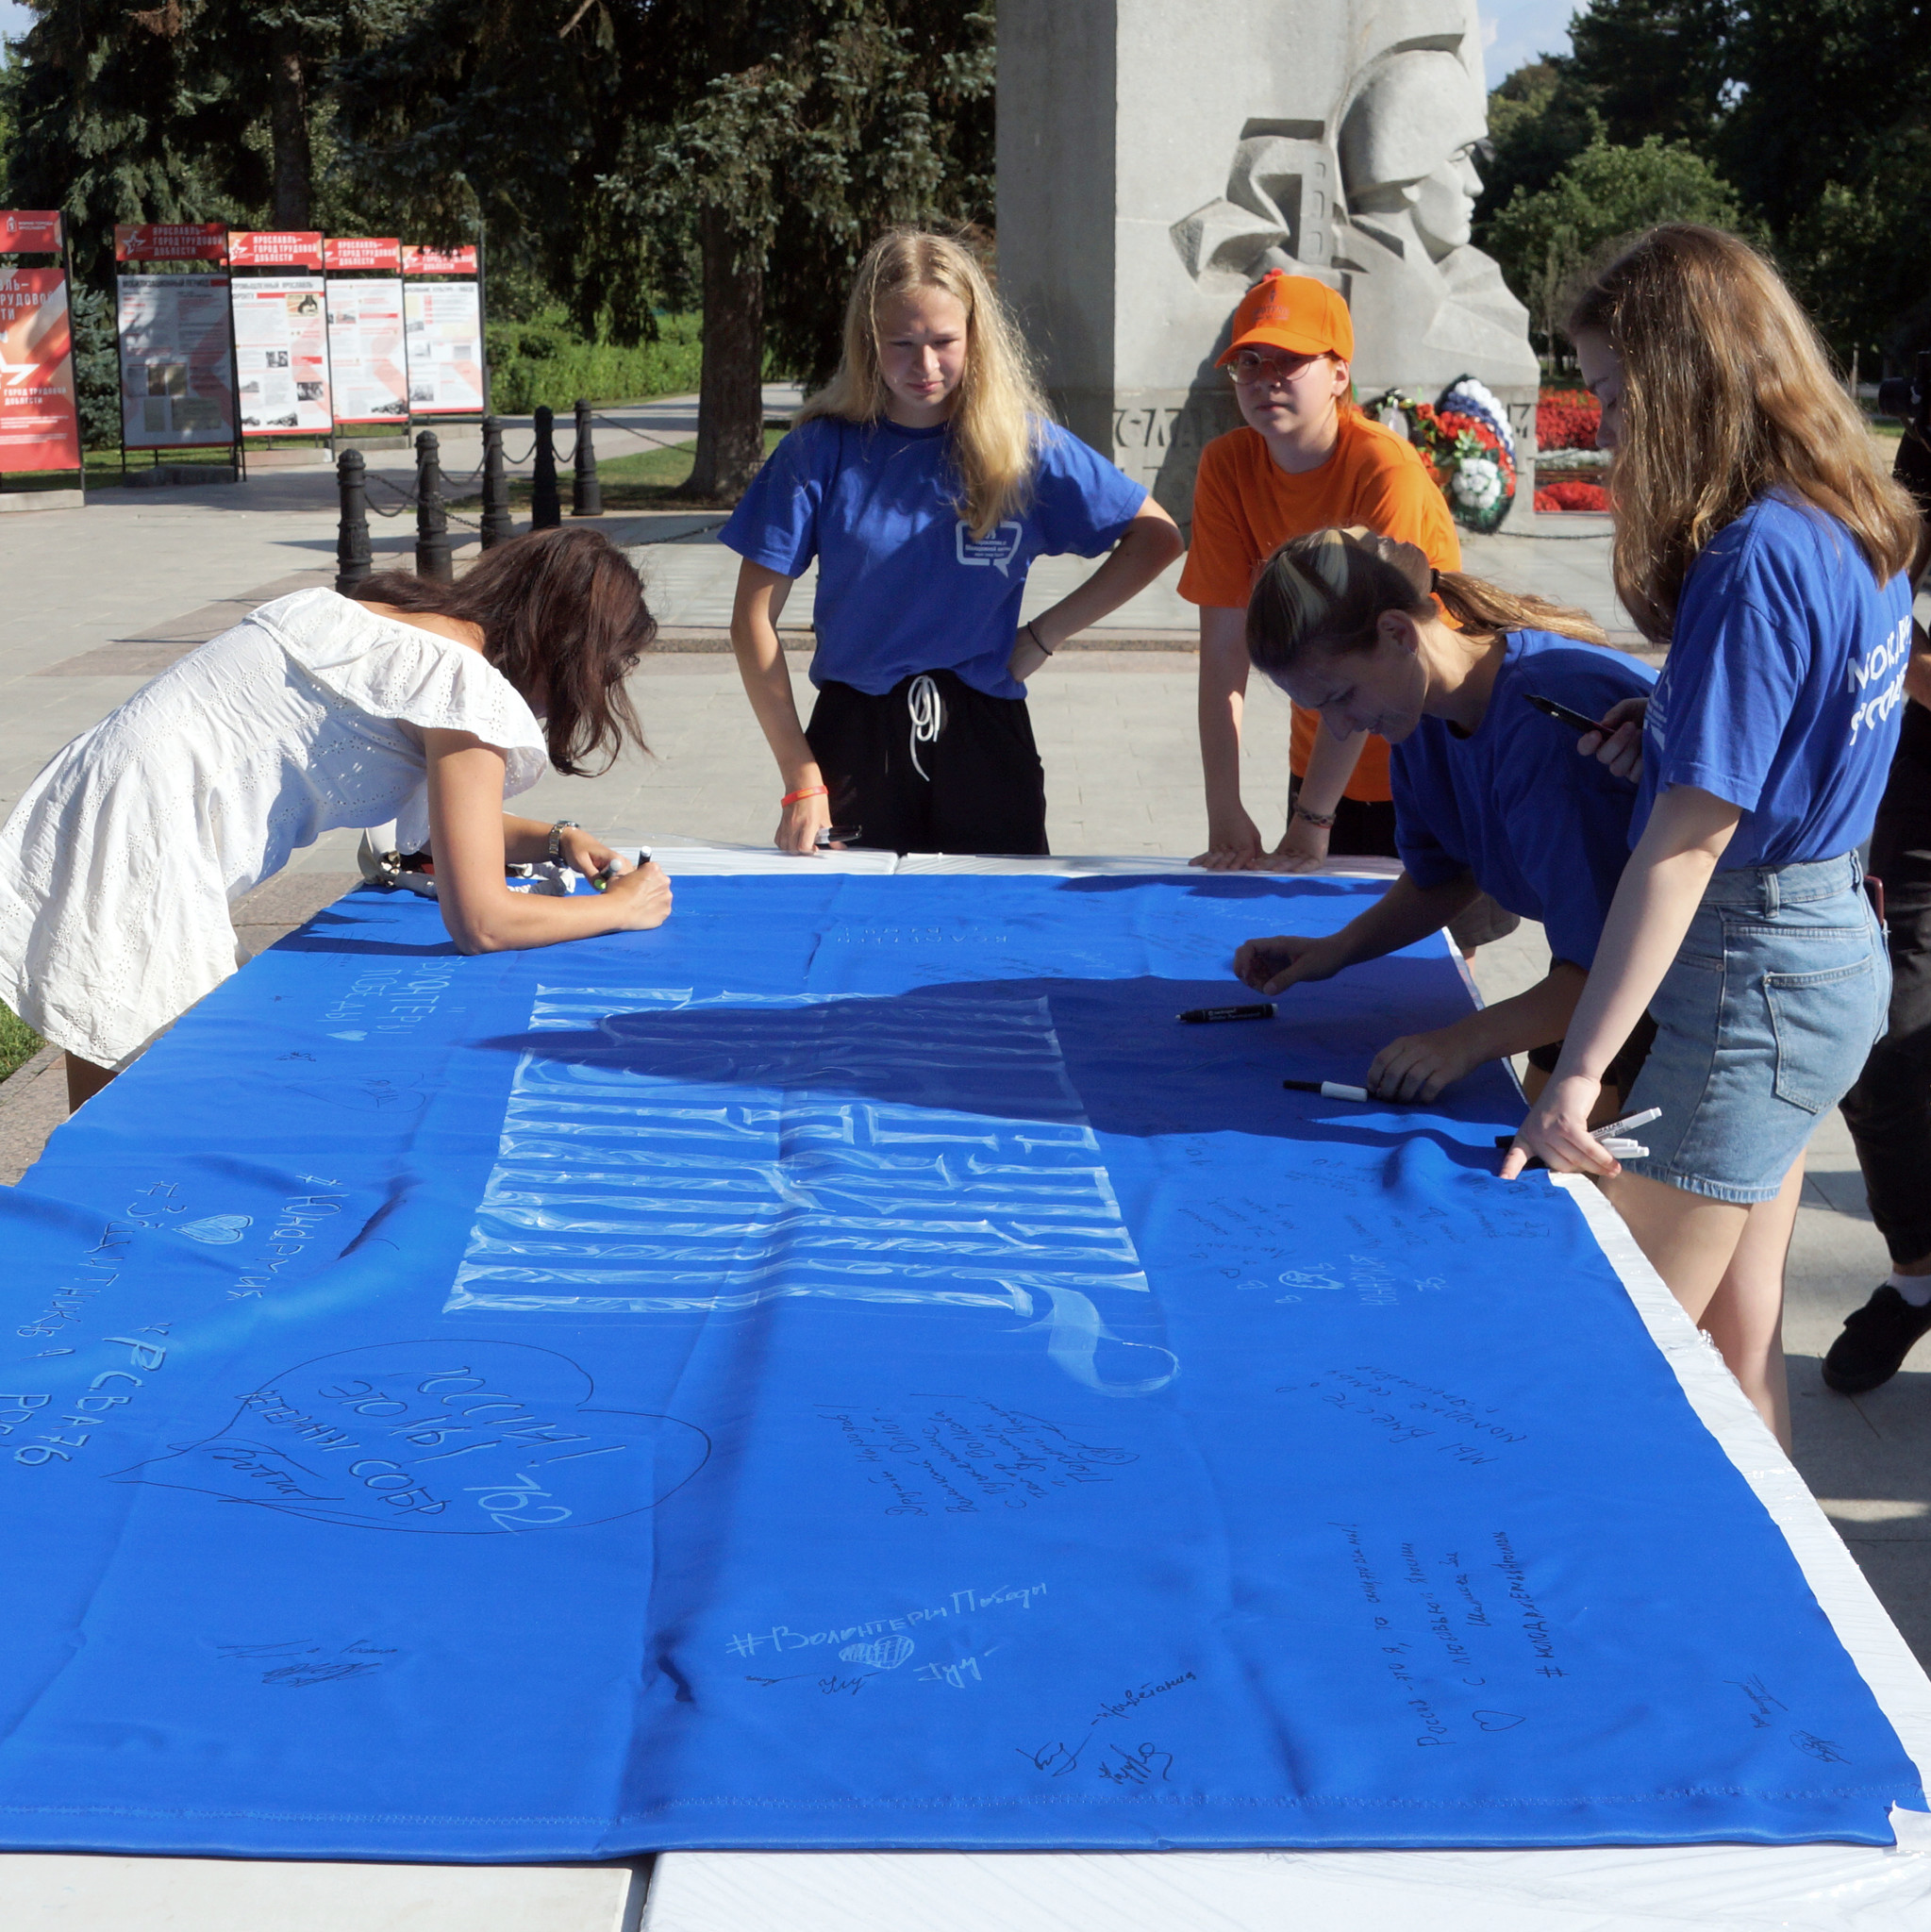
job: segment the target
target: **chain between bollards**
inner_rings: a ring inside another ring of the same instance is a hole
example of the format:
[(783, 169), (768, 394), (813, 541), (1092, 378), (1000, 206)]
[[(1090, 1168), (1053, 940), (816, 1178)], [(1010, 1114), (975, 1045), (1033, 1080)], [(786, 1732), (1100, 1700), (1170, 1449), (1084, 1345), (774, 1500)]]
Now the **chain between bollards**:
[(417, 575), (444, 582), (453, 581), (453, 563), (439, 455), (439, 440), (433, 432), (424, 431), (417, 438), (417, 539), (415, 551)]
[(575, 517), (597, 517), (603, 514), (601, 491), (591, 436), (591, 408), (587, 399), (578, 398), (574, 404), (575, 425), (574, 471), (572, 515)]
[(514, 536), (514, 526), (510, 512), (501, 422), (494, 415), (485, 417), (482, 424), (483, 442), (481, 546), (485, 550)]
[(372, 574), (373, 564), (368, 521), (366, 461), (358, 451), (347, 448), (341, 453), (337, 465), (340, 505), (340, 517), (337, 551), (339, 570), (334, 588), (339, 594), (349, 595)]
[(554, 437), (554, 413), (548, 406), (540, 406), (534, 410), (535, 443), (531, 503), (533, 530), (559, 527), (561, 519), (560, 499), (558, 483)]

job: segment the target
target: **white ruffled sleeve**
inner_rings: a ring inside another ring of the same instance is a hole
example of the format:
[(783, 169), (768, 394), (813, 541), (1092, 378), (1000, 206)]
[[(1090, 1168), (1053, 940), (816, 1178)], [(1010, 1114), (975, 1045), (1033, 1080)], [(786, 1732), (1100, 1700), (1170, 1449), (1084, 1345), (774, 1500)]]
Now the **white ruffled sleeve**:
[(506, 754), (505, 797), (529, 790), (548, 768), (547, 745), (541, 726), (524, 698), (476, 651), (405, 623), (382, 617), (331, 591), (315, 588), (263, 605), (252, 617), (274, 635), (292, 663), (339, 700), (374, 718), (404, 722), (419, 728), (466, 731)]

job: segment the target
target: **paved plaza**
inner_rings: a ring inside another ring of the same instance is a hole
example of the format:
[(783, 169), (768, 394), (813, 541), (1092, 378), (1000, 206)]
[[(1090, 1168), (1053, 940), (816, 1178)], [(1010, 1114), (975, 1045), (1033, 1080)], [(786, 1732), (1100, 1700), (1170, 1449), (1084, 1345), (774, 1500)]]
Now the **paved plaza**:
[[(266, 471), (244, 485), (103, 491), (88, 508), (0, 518), (0, 553), (9, 594), (0, 614), (0, 695), (9, 724), (0, 743), (0, 812), (9, 808), (46, 758), (181, 654), (268, 597), (333, 579), (336, 515), (332, 475), (320, 468)], [(767, 844), (777, 819), (777, 778), (741, 689), (724, 637), (737, 560), (714, 541), (717, 514), (608, 515), (596, 525), (636, 552), (665, 643), (639, 671), (632, 691), (653, 747), (592, 781), (548, 776), (520, 803), (534, 817), (564, 816), (671, 851), (678, 842)], [(1817, 1133), (1791, 1263), (1788, 1324), (1798, 1463), (1922, 1660), (1931, 1652), (1931, 1359), (1855, 1402), (1824, 1391), (1817, 1365), (1842, 1318), (1889, 1270), (1840, 1119), (1833, 1113)], [(1050, 843), (1063, 854), (1185, 855), (1199, 850), (1207, 835), (1195, 739), (1192, 612), (1174, 593), (1177, 566), (1035, 678), (1031, 705), (1048, 779)], [(1523, 533), (1464, 541), (1469, 569), (1590, 609), (1623, 643), (1636, 641), (1614, 600), (1604, 520), (1539, 518)], [(329, 835), (241, 908), (243, 940), (257, 951), (352, 883), (354, 834)], [(15, 1181), (65, 1111), (59, 1073), (45, 1056), (0, 1088), (0, 1180)], [(1244, 757), (1249, 808), (1278, 821), (1286, 797), (1289, 708), (1269, 687), (1253, 690)], [(596, 445), (605, 458), (690, 439), (695, 428), (694, 398), (600, 410)], [(1547, 962), (1539, 928), (1527, 927), (1473, 961), (1476, 982), (1492, 1000), (1540, 976)], [(783, 617), (801, 702), (807, 696), (809, 585), (801, 583)], [(1051, 603), (1091, 567), (1077, 559), (1048, 559), (1034, 570), (1025, 613)], [(370, 468), (395, 487), (371, 495), (392, 504), (409, 482), (406, 451), (374, 453)], [(406, 563), (414, 530), (403, 517), (375, 529), (377, 555)], [(474, 430), (445, 437), (445, 468), (458, 475), (478, 460)], [(528, 444), (527, 425), (511, 425), (512, 454)], [(458, 558), (474, 555), (473, 533), (459, 529)], [(791, 393), (773, 389), (767, 406), (782, 410)]]

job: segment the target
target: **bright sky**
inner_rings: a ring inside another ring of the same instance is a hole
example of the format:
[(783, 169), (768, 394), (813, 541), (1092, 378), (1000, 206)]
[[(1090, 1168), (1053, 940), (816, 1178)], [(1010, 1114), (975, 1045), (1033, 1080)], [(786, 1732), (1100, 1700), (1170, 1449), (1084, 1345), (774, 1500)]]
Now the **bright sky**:
[(1480, 6), (1487, 82), (1492, 88), (1518, 67), (1532, 62), (1544, 53), (1565, 54), (1570, 51), (1568, 26), (1573, 13), (1581, 10), (1587, 0), (1498, 0), (1498, 4)]
[(14, 0), (0, 0), (0, 39), (17, 39), (23, 36), (32, 24), (32, 16), (27, 8)]

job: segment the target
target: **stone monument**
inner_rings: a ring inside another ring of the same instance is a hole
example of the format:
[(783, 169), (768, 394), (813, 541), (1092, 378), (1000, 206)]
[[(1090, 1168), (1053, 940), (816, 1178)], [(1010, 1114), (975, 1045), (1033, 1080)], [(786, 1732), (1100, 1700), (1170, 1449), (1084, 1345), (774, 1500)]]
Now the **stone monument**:
[(1475, 375), (1507, 405), (1522, 464), (1517, 506), (1529, 505), (1538, 373), (1524, 309), (1469, 240), (1487, 107), (1474, 0), (1001, 0), (998, 21), (998, 251), (1002, 290), (1020, 314), (1057, 408), (1074, 432), (1143, 481), (1185, 525), (1201, 445), (1240, 420), (1226, 376), (1213, 367), (1240, 293), (1272, 267), (1316, 276), (1344, 292), (1356, 325), (1356, 392), (1367, 399), (1397, 386), (1429, 401), (1457, 376)]

